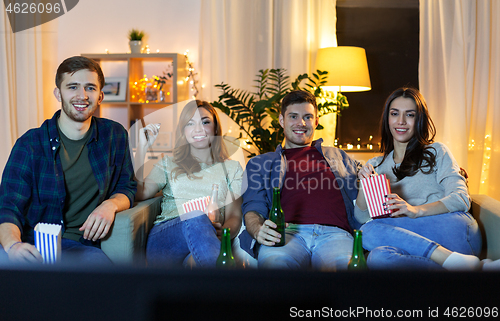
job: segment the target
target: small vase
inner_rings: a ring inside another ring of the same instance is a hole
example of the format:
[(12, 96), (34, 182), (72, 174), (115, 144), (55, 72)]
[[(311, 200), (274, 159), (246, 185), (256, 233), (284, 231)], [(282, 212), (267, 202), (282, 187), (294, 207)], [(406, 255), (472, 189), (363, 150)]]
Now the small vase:
[(137, 41), (137, 40), (135, 41), (129, 41), (130, 50), (132, 54), (136, 54), (141, 53), (141, 51), (142, 41)]
[(157, 90), (153, 88), (152, 87), (149, 83), (145, 89), (145, 97), (146, 101), (150, 103), (152, 102), (156, 102), (158, 97)]
[(157, 102), (165, 102), (166, 100), (166, 98), (165, 91), (161, 90), (158, 90), (158, 93)]

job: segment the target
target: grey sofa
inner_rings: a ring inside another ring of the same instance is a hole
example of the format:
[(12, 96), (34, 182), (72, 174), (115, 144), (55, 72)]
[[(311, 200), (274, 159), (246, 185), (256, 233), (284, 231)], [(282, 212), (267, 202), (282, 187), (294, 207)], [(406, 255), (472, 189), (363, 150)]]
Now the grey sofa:
[(133, 207), (129, 209), (116, 214), (115, 220), (110, 232), (101, 242), (101, 248), (110, 259), (115, 263), (122, 264), (126, 263), (145, 264), (145, 248), (148, 234), (153, 225), (156, 216), (161, 210), (161, 195), (151, 199), (135, 203)]
[[(144, 254), (147, 237), (156, 216), (160, 211), (161, 195), (152, 199), (136, 203), (131, 209), (117, 213), (114, 224), (111, 231), (106, 238), (102, 240), (101, 246), (103, 250), (114, 263), (126, 263), (145, 264), (145, 259)], [(483, 239), (483, 250), (480, 258), (500, 259), (500, 202), (488, 196), (480, 194), (472, 195), (472, 201), (471, 212), (478, 222), (482, 231)]]
[(471, 195), (472, 199), (471, 212), (475, 218), (477, 220), (481, 230), (483, 238), (483, 248), (480, 257), (481, 259), (488, 258), (493, 260), (500, 259), (500, 201), (483, 194)]

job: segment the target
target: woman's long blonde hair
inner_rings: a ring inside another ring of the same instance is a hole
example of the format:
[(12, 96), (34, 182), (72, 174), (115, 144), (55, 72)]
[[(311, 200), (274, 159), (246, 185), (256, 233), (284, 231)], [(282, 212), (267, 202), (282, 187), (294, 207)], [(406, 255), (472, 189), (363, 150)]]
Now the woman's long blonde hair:
[(187, 124), (192, 118), (198, 108), (204, 108), (212, 115), (214, 124), (214, 138), (210, 146), (210, 149), (213, 163), (223, 162), (229, 158), (229, 154), (223, 141), (220, 120), (214, 107), (208, 102), (199, 100), (195, 100), (186, 104), (181, 113), (176, 132), (176, 140), (173, 152), (173, 159), (177, 166), (172, 170), (172, 178), (175, 179), (180, 175), (185, 173), (191, 179), (201, 179), (193, 174), (201, 171), (201, 166), (199, 161), (191, 155), (190, 149), (190, 145), (187, 140), (184, 133), (184, 129)]

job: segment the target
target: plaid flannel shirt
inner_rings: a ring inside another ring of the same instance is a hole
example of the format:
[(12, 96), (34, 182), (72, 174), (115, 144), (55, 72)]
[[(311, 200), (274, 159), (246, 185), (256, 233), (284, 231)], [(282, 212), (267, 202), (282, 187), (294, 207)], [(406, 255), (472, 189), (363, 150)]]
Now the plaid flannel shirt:
[[(61, 224), (64, 232), (63, 210), (66, 199), (66, 193), (63, 170), (59, 154), (60, 140), (56, 122), (61, 112), (59, 109), (51, 119), (46, 120), (41, 127), (29, 130), (16, 141), (4, 170), (0, 187), (0, 224), (8, 222), (18, 226), (22, 234), (23, 241), (33, 243), (33, 230), (38, 222), (57, 224)], [(132, 207), (136, 190), (136, 183), (133, 179), (134, 172), (130, 152), (127, 132), (121, 125), (111, 120), (93, 117), (91, 128), (92, 132), (88, 142), (89, 160), (99, 188), (99, 204), (114, 194), (119, 193), (126, 195)]]

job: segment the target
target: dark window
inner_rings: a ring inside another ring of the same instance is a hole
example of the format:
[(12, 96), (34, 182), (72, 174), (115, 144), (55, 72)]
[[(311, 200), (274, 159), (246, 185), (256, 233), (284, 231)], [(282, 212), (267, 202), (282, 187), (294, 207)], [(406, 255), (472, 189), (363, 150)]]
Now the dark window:
[(375, 145), (380, 141), (379, 122), (385, 100), (392, 91), (402, 86), (412, 86), (418, 88), (419, 36), (419, 17), (418, 0), (374, 0), (369, 1), (365, 0), (337, 0), (337, 38), (339, 46), (358, 46), (366, 50), (372, 88), (372, 91), (345, 93), (351, 106), (342, 112), (337, 129), (337, 134), (344, 148), (347, 143), (356, 144), (359, 137), (362, 145), (367, 144), (371, 134)]

